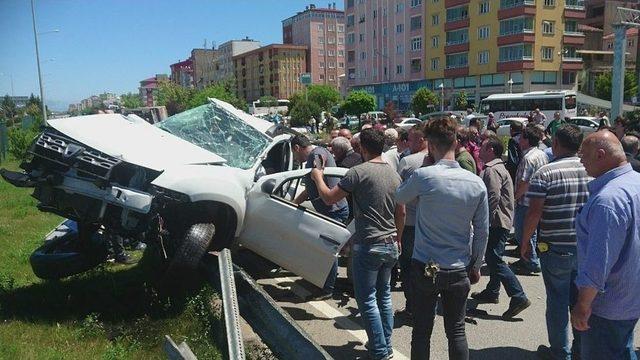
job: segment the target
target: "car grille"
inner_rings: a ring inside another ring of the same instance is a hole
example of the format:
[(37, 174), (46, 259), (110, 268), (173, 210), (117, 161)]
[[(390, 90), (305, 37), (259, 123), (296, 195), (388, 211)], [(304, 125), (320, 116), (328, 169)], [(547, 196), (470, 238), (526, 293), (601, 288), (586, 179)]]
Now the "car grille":
[(64, 136), (49, 132), (43, 132), (36, 141), (32, 150), (34, 155), (67, 167), (74, 167), (78, 172), (81, 175), (108, 180), (114, 168), (123, 161), (86, 146)]

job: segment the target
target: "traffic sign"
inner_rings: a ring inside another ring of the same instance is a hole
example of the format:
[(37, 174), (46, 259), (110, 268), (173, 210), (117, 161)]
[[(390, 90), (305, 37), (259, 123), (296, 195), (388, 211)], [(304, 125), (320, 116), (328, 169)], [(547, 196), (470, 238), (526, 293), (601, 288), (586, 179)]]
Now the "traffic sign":
[(310, 85), (312, 81), (311, 74), (309, 73), (304, 73), (300, 75), (300, 82), (305, 85)]

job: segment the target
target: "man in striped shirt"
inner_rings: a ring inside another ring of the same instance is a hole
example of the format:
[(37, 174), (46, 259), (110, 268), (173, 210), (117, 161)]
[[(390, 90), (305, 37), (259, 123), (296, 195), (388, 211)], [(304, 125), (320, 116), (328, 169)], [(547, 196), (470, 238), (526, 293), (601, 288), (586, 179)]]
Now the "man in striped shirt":
[[(542, 267), (542, 273), (546, 291), (546, 316), (547, 330), (550, 347), (540, 345), (538, 349), (539, 356), (544, 359), (561, 359), (571, 360), (572, 347), (569, 341), (568, 325), (570, 308), (575, 302), (576, 287), (574, 283), (577, 273), (577, 258), (575, 220), (577, 212), (588, 201), (588, 191), (587, 184), (591, 179), (587, 174), (577, 155), (583, 137), (579, 128), (575, 125), (563, 124), (558, 129), (554, 137), (552, 146), (555, 157), (554, 161), (541, 167), (531, 178), (527, 196), (529, 200), (529, 206), (524, 225), (523, 238), (531, 236), (539, 225), (540, 229), (538, 236), (538, 250)], [(521, 245), (521, 255), (525, 260), (531, 256), (531, 246), (524, 241)], [(578, 353), (580, 348), (578, 334), (574, 331), (573, 349)]]

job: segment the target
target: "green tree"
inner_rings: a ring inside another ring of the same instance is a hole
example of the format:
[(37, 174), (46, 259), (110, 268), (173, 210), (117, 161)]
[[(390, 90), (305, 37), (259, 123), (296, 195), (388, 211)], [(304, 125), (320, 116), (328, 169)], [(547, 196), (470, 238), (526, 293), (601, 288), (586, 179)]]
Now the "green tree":
[(277, 107), (278, 103), (278, 101), (275, 97), (271, 96), (261, 96), (259, 100), (260, 106), (269, 108), (269, 113), (271, 113), (273, 107)]
[(458, 110), (466, 110), (468, 107), (468, 98), (466, 92), (462, 89), (457, 95), (455, 99), (455, 109)]
[(345, 113), (351, 115), (359, 115), (370, 111), (374, 111), (376, 108), (375, 98), (370, 94), (364, 91), (351, 91), (343, 103), (342, 107)]
[(218, 99), (226, 102), (240, 109), (244, 109), (246, 105), (243, 100), (240, 100), (234, 93), (229, 91), (223, 84), (219, 83), (217, 84), (211, 85), (199, 91), (193, 92), (189, 101), (187, 101), (187, 109), (193, 108), (202, 105), (207, 104), (210, 98)]
[(4, 117), (8, 119), (12, 119), (18, 114), (17, 107), (15, 103), (9, 95), (5, 95), (3, 98), (1, 104), (0, 102), (1, 113)]
[(31, 93), (29, 98), (27, 101), (26, 106), (32, 105), (36, 105), (36, 106), (41, 108), (42, 105), (41, 104), (40, 98)]
[(326, 85), (310, 85), (307, 90), (307, 94), (308, 100), (314, 102), (324, 111), (329, 112), (333, 106), (339, 103), (340, 99), (340, 94), (334, 87)]
[(123, 94), (120, 96), (121, 100), (121, 103), (123, 107), (130, 109), (142, 107), (143, 105), (142, 99), (140, 98), (139, 94), (128, 92), (130, 93)]
[[(612, 73), (603, 73), (596, 78), (595, 83), (595, 94), (598, 98), (610, 101), (611, 100), (612, 86)], [(634, 96), (638, 96), (638, 84), (636, 76), (634, 72), (626, 72), (624, 78), (624, 99), (628, 101)]]
[(414, 94), (412, 98), (411, 105), (412, 110), (416, 115), (429, 113), (432, 112), (439, 102), (439, 97), (435, 93), (424, 87), (417, 90)]
[(307, 126), (312, 116), (318, 121), (320, 121), (320, 115), (322, 110), (317, 103), (307, 100), (303, 99), (296, 102), (295, 106), (290, 108), (289, 113), (291, 117), (291, 126)]
[(169, 116), (182, 112), (190, 108), (189, 106), (194, 94), (194, 90), (181, 87), (174, 83), (167, 81), (162, 81), (159, 85), (157, 99), (158, 105), (166, 107)]

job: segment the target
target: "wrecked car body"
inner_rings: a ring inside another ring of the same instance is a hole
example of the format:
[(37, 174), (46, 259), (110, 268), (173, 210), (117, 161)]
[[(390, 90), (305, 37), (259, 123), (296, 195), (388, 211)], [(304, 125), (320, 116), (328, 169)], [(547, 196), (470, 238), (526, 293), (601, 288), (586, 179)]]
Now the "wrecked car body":
[[(236, 242), (321, 287), (335, 258), (352, 233), (345, 226), (292, 203), (292, 198), (300, 187), (291, 190), (292, 183), (299, 181), (310, 169), (295, 170), (288, 134), (270, 136), (271, 123), (251, 116), (222, 101), (211, 99), (210, 103), (175, 115), (154, 126), (135, 116), (104, 114), (52, 120), (34, 142), (30, 151), (30, 159), (21, 165), (23, 172), (1, 171), (2, 178), (17, 186), (32, 188), (40, 210), (57, 214), (78, 223), (75, 238), (63, 229), (48, 238), (43, 247), (35, 251), (31, 259), (33, 271), (41, 278), (60, 278), (87, 270), (105, 260), (104, 243), (109, 236), (140, 237), (161, 249), (167, 260), (167, 272), (178, 273), (194, 270), (206, 252), (228, 247)], [(331, 176), (344, 176), (345, 169), (326, 169)]]

